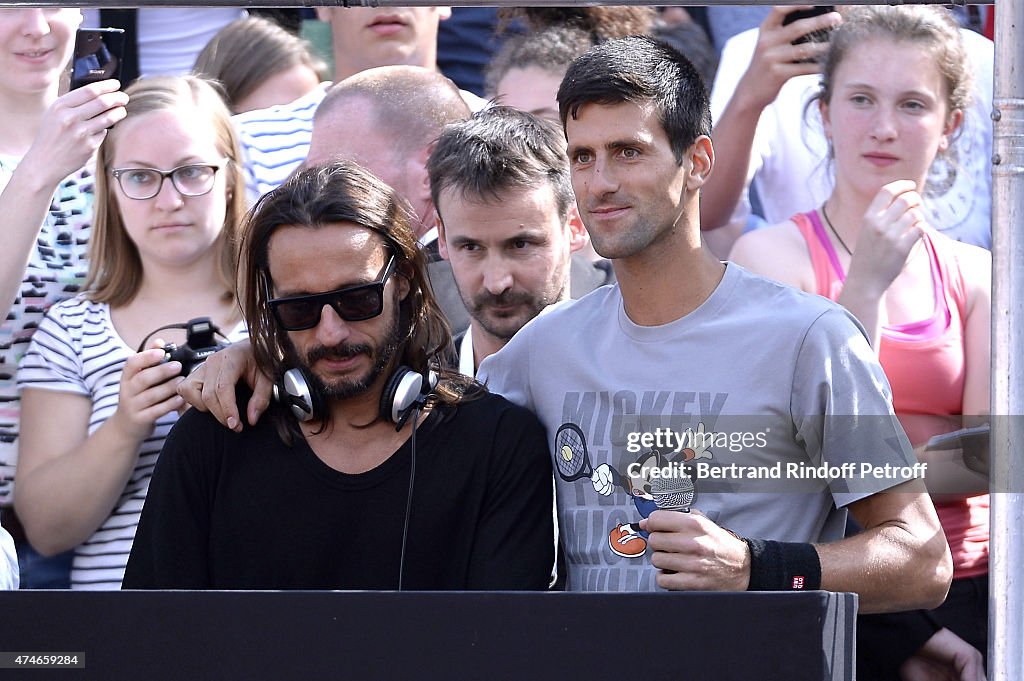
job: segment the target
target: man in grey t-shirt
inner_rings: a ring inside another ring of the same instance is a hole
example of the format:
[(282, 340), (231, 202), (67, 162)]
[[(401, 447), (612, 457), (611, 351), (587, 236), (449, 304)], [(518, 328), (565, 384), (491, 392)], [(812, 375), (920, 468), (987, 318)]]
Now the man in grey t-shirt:
[[(670, 48), (644, 37), (605, 42), (573, 62), (558, 93), (577, 203), (597, 253), (612, 260), (619, 284), (534, 319), (480, 368), (491, 389), (533, 409), (548, 429), (557, 474), (559, 511), (572, 589), (600, 590), (673, 589), (721, 591), (815, 589), (858, 592), (862, 612), (931, 607), (943, 601), (951, 574), (949, 551), (904, 435), (892, 414), (887, 382), (860, 327), (842, 308), (721, 263), (701, 246), (697, 194), (714, 166), (707, 95), (692, 65)], [(844, 509), (848, 509), (865, 531), (843, 539)]]

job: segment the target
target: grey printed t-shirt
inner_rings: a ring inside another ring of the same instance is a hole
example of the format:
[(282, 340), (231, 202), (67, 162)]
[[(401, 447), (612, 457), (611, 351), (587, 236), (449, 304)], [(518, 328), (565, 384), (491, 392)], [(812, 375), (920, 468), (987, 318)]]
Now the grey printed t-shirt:
[(566, 303), (528, 323), (503, 349), (483, 362), (478, 375), (493, 391), (536, 412), (547, 430), (557, 486), (559, 526), (568, 562), (568, 589), (610, 591), (657, 590), (640, 521), (661, 505), (673, 507), (692, 485), (692, 507), (740, 536), (798, 542), (834, 541), (844, 536), (847, 504), (921, 475), (912, 450), (892, 410), (889, 385), (859, 324), (847, 311), (822, 297), (806, 294), (729, 264), (720, 285), (697, 310), (671, 323), (655, 327), (638, 327), (626, 315), (618, 286), (604, 287), (579, 300)]

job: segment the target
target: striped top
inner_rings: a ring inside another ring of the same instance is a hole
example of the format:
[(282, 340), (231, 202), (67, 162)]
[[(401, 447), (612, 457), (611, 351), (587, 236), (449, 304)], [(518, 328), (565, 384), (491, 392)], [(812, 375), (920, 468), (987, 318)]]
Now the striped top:
[[(309, 93), (290, 103), (242, 113), (232, 117), (238, 137), (243, 159), (248, 202), (252, 205), (261, 196), (283, 183), (306, 159), (312, 138), (313, 120), (317, 109), (332, 83), (326, 81)], [(487, 106), (486, 101), (470, 92), (460, 89), (460, 93), (471, 111), (475, 112)]]
[(0, 527), (0, 590), (14, 590), (19, 588), (20, 582), (20, 576), (15, 544), (13, 538), (4, 528)]
[(309, 93), (291, 103), (243, 113), (233, 117), (245, 167), (245, 177), (248, 201), (252, 204), (262, 195), (280, 185), (306, 158), (312, 136), (313, 118), (331, 83), (322, 84)]
[[(87, 167), (66, 178), (58, 187), (41, 226), (17, 295), (0, 327), (0, 506), (12, 505), (14, 477), (17, 460), (17, 447), (20, 407), (16, 378), (18, 363), (27, 350), (32, 335), (50, 305), (75, 295), (84, 281), (87, 269), (87, 245), (91, 227), (93, 199), (93, 176), (90, 162)], [(17, 158), (0, 155), (0, 192), (5, 188), (19, 162)]]
[[(136, 352), (127, 346), (114, 329), (108, 304), (89, 301), (81, 295), (53, 306), (40, 325), (20, 366), (18, 376), (19, 390), (27, 387), (79, 394), (87, 397), (93, 402), (88, 431), (90, 435), (115, 412), (118, 402), (121, 372), (128, 357)], [(111, 590), (119, 589), (155, 463), (167, 434), (179, 415), (174, 411), (159, 418), (153, 431), (142, 444), (137, 462), (124, 490), (110, 515), (90, 538), (75, 549), (71, 575), (72, 589)], [(228, 335), (232, 341), (246, 336), (240, 324)]]

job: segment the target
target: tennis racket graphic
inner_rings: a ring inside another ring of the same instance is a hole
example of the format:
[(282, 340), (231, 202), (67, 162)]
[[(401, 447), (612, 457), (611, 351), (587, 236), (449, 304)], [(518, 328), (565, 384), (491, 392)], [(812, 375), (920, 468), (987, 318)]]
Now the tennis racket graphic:
[(571, 482), (584, 478), (590, 478), (593, 472), (586, 446), (586, 441), (583, 433), (579, 427), (572, 423), (564, 423), (557, 431), (555, 441), (555, 456), (556, 466), (560, 477), (567, 482)]

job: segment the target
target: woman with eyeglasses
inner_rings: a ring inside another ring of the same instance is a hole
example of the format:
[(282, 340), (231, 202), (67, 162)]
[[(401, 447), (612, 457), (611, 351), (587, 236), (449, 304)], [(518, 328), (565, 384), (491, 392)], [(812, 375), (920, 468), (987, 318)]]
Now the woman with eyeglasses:
[(11, 507), (19, 442), (19, 401), (15, 377), (17, 365), (47, 307), (73, 295), (84, 280), (86, 249), (92, 215), (93, 157), (109, 126), (123, 118), (125, 97), (114, 80), (95, 83), (62, 95), (76, 30), (83, 17), (78, 9), (54, 8), (0, 9), (0, 110), (4, 113), (0, 132), (0, 212), (2, 216), (3, 246), (0, 250), (0, 507), (0, 520), (16, 541), (22, 588), (67, 588), (70, 556), (44, 558), (31, 548)]
[(18, 373), (22, 399), (22, 446), (15, 503), (31, 543), (46, 554), (74, 548), (71, 588), (119, 589), (152, 471), (166, 434), (185, 404), (175, 393), (182, 365), (165, 359), (164, 340), (184, 344), (185, 337), (169, 330), (139, 353), (135, 351), (155, 329), (205, 316), (238, 338), (240, 314), (234, 295), (234, 237), (246, 206), (237, 145), (227, 109), (209, 82), (190, 77), (141, 79), (128, 88), (127, 117), (111, 129), (97, 154), (96, 209), (89, 254), (90, 268), (83, 294), (52, 307), (35, 335)]

